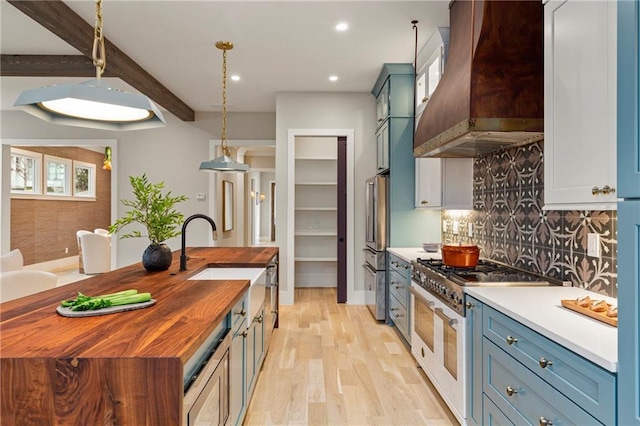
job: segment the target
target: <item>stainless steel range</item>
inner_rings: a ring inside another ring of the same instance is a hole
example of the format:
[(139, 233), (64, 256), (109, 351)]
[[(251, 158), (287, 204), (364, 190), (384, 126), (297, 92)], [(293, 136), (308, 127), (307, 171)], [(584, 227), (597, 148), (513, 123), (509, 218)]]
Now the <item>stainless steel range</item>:
[(476, 268), (454, 268), (446, 266), (440, 259), (418, 259), (412, 263), (411, 306), (411, 349), (413, 355), (460, 423), (466, 425), (467, 409), (465, 386), (467, 374), (466, 360), (466, 312), (464, 288), (468, 286), (537, 286), (562, 285), (560, 281), (553, 280), (525, 271), (495, 262), (482, 259)]
[(420, 286), (443, 301), (448, 306), (460, 315), (465, 317), (464, 292), (464, 286), (535, 286), (562, 285), (562, 282), (545, 277), (513, 267), (487, 260), (480, 260), (475, 268), (459, 268), (446, 266), (441, 259), (418, 259), (412, 262), (412, 280)]

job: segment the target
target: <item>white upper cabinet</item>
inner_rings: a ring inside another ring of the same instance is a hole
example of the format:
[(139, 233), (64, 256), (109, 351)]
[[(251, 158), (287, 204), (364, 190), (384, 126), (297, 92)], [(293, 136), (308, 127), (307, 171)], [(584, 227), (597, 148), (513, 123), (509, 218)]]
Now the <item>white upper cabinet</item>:
[(419, 118), (440, 80), (444, 72), (448, 45), (449, 31), (449, 27), (438, 27), (420, 51), (417, 58), (416, 89), (416, 95), (415, 126), (419, 122)]
[(545, 33), (545, 136), (544, 149), (545, 209), (616, 209), (616, 93), (617, 7), (615, 1), (551, 0), (544, 5)]
[(449, 209), (470, 210), (473, 206), (473, 159), (465, 158), (416, 158), (415, 174), (415, 208), (430, 208)]

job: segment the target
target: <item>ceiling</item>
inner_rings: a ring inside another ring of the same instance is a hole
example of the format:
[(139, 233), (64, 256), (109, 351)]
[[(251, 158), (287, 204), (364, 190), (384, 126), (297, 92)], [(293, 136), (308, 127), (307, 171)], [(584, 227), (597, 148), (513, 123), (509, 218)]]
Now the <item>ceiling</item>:
[[(448, 1), (205, 1), (103, 0), (104, 36), (195, 111), (221, 111), (222, 52), (213, 46), (217, 40), (232, 41), (236, 47), (227, 53), (227, 75), (239, 74), (241, 81), (227, 81), (227, 106), (229, 112), (275, 112), (276, 92), (318, 91), (323, 92), (370, 92), (383, 63), (413, 63), (415, 34), (411, 25), (411, 20), (418, 20), (418, 46), (423, 46), (436, 26), (448, 26)], [(80, 55), (78, 51), (7, 2), (0, 0), (0, 54), (21, 54)], [(87, 81), (91, 78), (47, 77), (4, 77), (0, 78), (1, 110), (12, 110), (14, 101), (22, 90), (53, 84)], [(95, 19), (95, 2), (91, 0), (76, 0), (64, 2), (93, 27)], [(137, 91), (117, 78), (106, 78), (111, 86), (130, 91)], [(339, 33), (334, 27), (339, 22), (348, 22), (349, 29)], [(329, 75), (339, 76), (336, 82), (329, 81)]]

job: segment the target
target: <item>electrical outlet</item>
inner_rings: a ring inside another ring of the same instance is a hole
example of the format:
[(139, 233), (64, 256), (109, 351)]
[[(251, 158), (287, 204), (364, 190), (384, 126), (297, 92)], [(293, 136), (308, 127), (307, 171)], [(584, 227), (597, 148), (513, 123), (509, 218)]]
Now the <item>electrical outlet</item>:
[(197, 193), (196, 195), (196, 199), (199, 200), (205, 200), (205, 193)]
[(69, 249), (67, 246), (65, 249), (65, 254), (68, 254), (69, 253)]
[(473, 237), (473, 225), (470, 221), (468, 224), (468, 237)]
[(458, 221), (454, 221), (453, 224), (453, 233), (454, 235), (458, 235), (459, 231), (459, 223)]
[(600, 235), (596, 233), (588, 233), (588, 239), (587, 256), (599, 258), (601, 256), (600, 243)]

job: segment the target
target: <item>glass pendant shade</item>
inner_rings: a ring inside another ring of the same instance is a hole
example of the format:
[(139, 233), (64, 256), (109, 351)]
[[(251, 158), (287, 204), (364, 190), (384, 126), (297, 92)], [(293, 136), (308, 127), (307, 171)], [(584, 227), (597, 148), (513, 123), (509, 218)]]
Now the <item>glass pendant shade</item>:
[(51, 123), (107, 130), (135, 130), (166, 126), (162, 112), (150, 99), (143, 95), (124, 91), (110, 87), (100, 79), (96, 79), (82, 83), (54, 85), (23, 91), (13, 105), (43, 120)]

